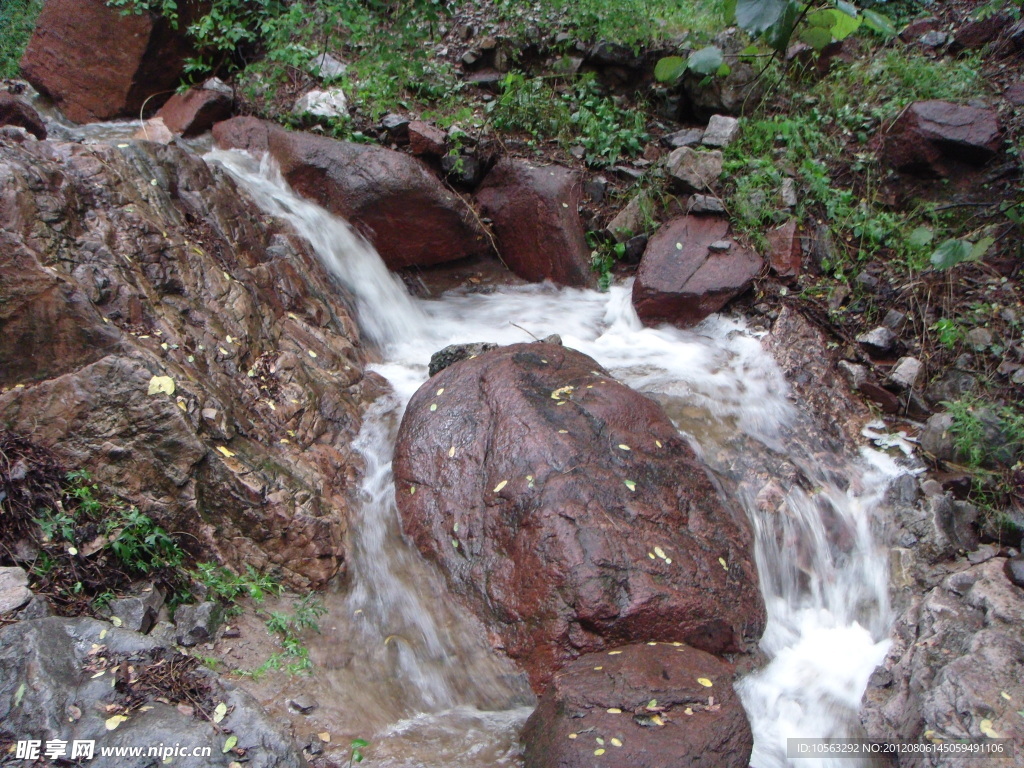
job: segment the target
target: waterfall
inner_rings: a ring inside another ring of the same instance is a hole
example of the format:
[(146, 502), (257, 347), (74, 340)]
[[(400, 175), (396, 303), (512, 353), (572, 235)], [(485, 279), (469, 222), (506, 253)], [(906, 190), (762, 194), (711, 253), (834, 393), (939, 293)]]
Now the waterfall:
[[(867, 450), (861, 457), (835, 457), (835, 465), (821, 468), (801, 437), (814, 430), (813, 421), (793, 406), (785, 379), (755, 332), (742, 322), (714, 315), (695, 329), (643, 328), (631, 306), (629, 283), (615, 286), (607, 293), (542, 285), (505, 287), (485, 295), (454, 291), (436, 300), (414, 300), (369, 246), (345, 222), (291, 192), (270, 160), (257, 161), (242, 153), (214, 151), (206, 159), (223, 166), (266, 212), (288, 220), (313, 246), (325, 267), (355, 298), (359, 325), (384, 360), (372, 367), (391, 382), (394, 393), (379, 400), (368, 413), (356, 445), (367, 464), (360, 508), (355, 521), (350, 560), (351, 588), (333, 610), (345, 612), (330, 642), (359, 647), (361, 674), (335, 672), (340, 698), (362, 702), (356, 689), (374, 680), (374, 707), (383, 715), (374, 722), (377, 765), (472, 766), (517, 765), (517, 732), (529, 711), (530, 697), (505, 661), (490, 653), (483, 630), (446, 595), (440, 577), (401, 536), (390, 471), (391, 451), (403, 409), (426, 376), (430, 354), (451, 343), (485, 341), (507, 344), (558, 333), (566, 345), (592, 356), (621, 381), (656, 398), (748, 513), (755, 536), (755, 555), (769, 617), (762, 646), (769, 663), (736, 685), (755, 732), (754, 767), (786, 766), (786, 737), (853, 736), (859, 702), (870, 673), (886, 654), (889, 622), (887, 557), (874, 532), (884, 515), (883, 490), (896, 468), (885, 456)], [(776, 480), (775, 503), (766, 505), (762, 489), (778, 462), (786, 462), (800, 482)]]

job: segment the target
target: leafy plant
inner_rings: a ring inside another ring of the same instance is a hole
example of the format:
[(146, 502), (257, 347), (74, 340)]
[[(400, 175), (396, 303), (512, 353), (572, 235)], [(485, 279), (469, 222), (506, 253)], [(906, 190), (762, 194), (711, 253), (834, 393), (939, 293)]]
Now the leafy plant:
[(0, 5), (0, 66), (0, 78), (14, 78), (19, 76), (20, 72), (19, 62), (31, 35), (37, 17), (43, 5), (42, 0), (4, 0)]
[(952, 350), (964, 338), (965, 332), (962, 326), (955, 321), (947, 318), (939, 318), (929, 329), (936, 332), (939, 343)]
[(184, 562), (185, 554), (178, 543), (161, 527), (157, 525), (146, 515), (133, 506), (127, 509), (118, 509), (105, 523), (105, 533), (110, 540), (109, 546), (116, 557), (129, 569), (140, 574), (147, 574), (160, 569), (176, 569)]
[(350, 750), (349, 768), (351, 768), (353, 763), (360, 763), (365, 758), (361, 750), (370, 745), (365, 739), (357, 738), (351, 741), (350, 746)]
[(193, 577), (210, 592), (227, 603), (234, 603), (239, 597), (246, 596), (259, 603), (269, 594), (280, 595), (284, 589), (279, 580), (269, 574), (260, 574), (250, 565), (246, 565), (245, 574), (236, 574), (225, 567), (210, 563), (198, 563)]
[(961, 239), (950, 239), (941, 244), (932, 254), (930, 260), (935, 269), (947, 270), (965, 261), (972, 261), (980, 259), (988, 250), (995, 241), (993, 237), (986, 237), (975, 243)]

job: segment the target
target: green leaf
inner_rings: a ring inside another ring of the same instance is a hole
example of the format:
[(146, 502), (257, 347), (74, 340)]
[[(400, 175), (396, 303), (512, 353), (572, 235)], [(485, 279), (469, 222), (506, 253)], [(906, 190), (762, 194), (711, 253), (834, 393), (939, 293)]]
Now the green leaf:
[(849, 13), (841, 7), (850, 4), (846, 3), (837, 3), (838, 7), (845, 12), (835, 14), (836, 20), (835, 24), (831, 28), (831, 33), (836, 41), (840, 41), (852, 34), (860, 27), (862, 20), (856, 14), (856, 9), (851, 6), (853, 13)]
[(811, 46), (816, 51), (821, 51), (832, 42), (832, 34), (830, 30), (820, 27), (810, 27), (805, 29), (799, 34), (799, 39)]
[(810, 14), (806, 18), (807, 24), (812, 27), (817, 27), (829, 30), (836, 24), (836, 12), (829, 10), (821, 10)]
[(786, 12), (794, 4), (789, 0), (736, 0), (736, 21), (739, 26), (751, 34), (758, 34), (777, 24)]
[(731, 66), (723, 62), (716, 72), (716, 76), (724, 78), (728, 76), (732, 71)]
[(911, 233), (908, 239), (908, 243), (912, 248), (919, 249), (924, 247), (931, 243), (934, 237), (934, 233), (931, 228), (924, 226), (920, 226)]
[(714, 75), (724, 62), (724, 58), (722, 50), (716, 46), (709, 46), (692, 53), (687, 62), (687, 67), (692, 70), (700, 74), (709, 75)]
[(226, 740), (222, 749), (222, 753), (226, 753), (232, 750), (237, 744), (238, 739), (236, 735), (230, 735)]
[(777, 23), (770, 28), (765, 36), (768, 43), (776, 52), (783, 53), (788, 49), (795, 27), (800, 16), (799, 6), (795, 3), (790, 3)]
[(751, 63), (760, 52), (760, 50), (755, 44), (751, 44), (740, 51), (738, 55), (741, 60), (747, 63)]
[(369, 746), (369, 742), (360, 738), (352, 739), (351, 746), (353, 749), (357, 749), (364, 748)]
[(660, 82), (675, 82), (683, 75), (687, 68), (687, 61), (678, 56), (671, 56), (660, 59), (656, 65), (654, 73), (656, 79)]
[(845, 0), (836, 0), (836, 8), (849, 17), (856, 18), (858, 15), (858, 9), (854, 4)]
[(991, 237), (985, 237), (973, 245), (971, 253), (970, 260), (977, 260), (982, 258), (989, 249), (995, 243), (995, 238)]
[(974, 245), (968, 241), (955, 239), (951, 239), (944, 242), (932, 255), (930, 260), (934, 267), (941, 270), (949, 269), (958, 264), (971, 258)]
[(863, 20), (866, 27), (888, 38), (895, 37), (898, 32), (891, 20), (885, 15), (870, 9), (863, 10)]

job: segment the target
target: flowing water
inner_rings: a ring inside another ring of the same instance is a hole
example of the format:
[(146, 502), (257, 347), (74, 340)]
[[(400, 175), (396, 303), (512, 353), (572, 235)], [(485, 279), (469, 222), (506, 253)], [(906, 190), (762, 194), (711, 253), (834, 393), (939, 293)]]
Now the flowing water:
[(746, 509), (756, 536), (756, 557), (769, 618), (762, 648), (770, 661), (737, 685), (755, 732), (754, 767), (784, 766), (786, 738), (855, 735), (858, 704), (870, 674), (886, 653), (889, 622), (886, 552), (876, 543), (883, 489), (896, 468), (881, 454), (821, 459), (812, 418), (793, 407), (784, 378), (755, 333), (742, 322), (715, 316), (691, 330), (643, 328), (631, 306), (629, 284), (615, 286), (607, 293), (539, 285), (501, 288), (487, 295), (453, 291), (436, 300), (414, 300), (374, 252), (344, 222), (292, 193), (271, 164), (237, 152), (213, 151), (206, 159), (225, 168), (264, 210), (287, 220), (312, 243), (326, 268), (356, 299), (359, 324), (383, 360), (372, 367), (390, 381), (394, 390), (369, 410), (356, 446), (367, 462), (362, 501), (353, 529), (348, 588), (332, 600), (330, 650), (317, 656), (338, 713), (368, 712), (362, 725), (372, 730), (375, 766), (490, 766), (519, 764), (516, 735), (533, 702), (521, 676), (490, 649), (484, 629), (446, 595), (441, 577), (401, 538), (390, 473), (391, 450), (404, 406), (426, 378), (430, 354), (451, 343), (485, 341), (507, 344), (559, 333), (565, 344), (591, 355), (621, 381), (658, 399), (719, 477), (723, 490)]

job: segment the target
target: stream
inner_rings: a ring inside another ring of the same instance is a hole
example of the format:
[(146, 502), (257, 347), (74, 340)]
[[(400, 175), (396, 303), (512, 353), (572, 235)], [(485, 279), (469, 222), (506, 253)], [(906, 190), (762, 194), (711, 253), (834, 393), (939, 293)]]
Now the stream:
[[(293, 193), (270, 162), (235, 151), (207, 153), (207, 162), (223, 167), (265, 212), (283, 218), (310, 241), (327, 270), (353, 295), (363, 336), (378, 350), (380, 362), (369, 366), (390, 381), (393, 391), (372, 405), (355, 445), (367, 464), (359, 509), (350, 531), (349, 584), (328, 598), (324, 635), (312, 642), (320, 685), (332, 691), (325, 714), (358, 729), (373, 744), (372, 765), (477, 768), (521, 764), (517, 734), (535, 702), (524, 679), (507, 660), (493, 652), (484, 629), (446, 592), (443, 579), (401, 535), (390, 470), (391, 453), (405, 404), (426, 378), (430, 354), (451, 343), (487, 341), (506, 345), (558, 333), (566, 345), (592, 356), (619, 380), (658, 400), (716, 475), (724, 491), (746, 510), (756, 537), (756, 559), (769, 622), (761, 644), (768, 663), (736, 684), (756, 736), (751, 765), (760, 768), (788, 765), (785, 739), (856, 735), (858, 706), (869, 676), (889, 648), (888, 562), (878, 533), (885, 520), (884, 489), (899, 469), (885, 455), (865, 449), (862, 455), (821, 457), (813, 417), (792, 404), (785, 378), (759, 339), (765, 333), (735, 319), (714, 315), (692, 330), (643, 328), (631, 306), (629, 282), (613, 286), (607, 293), (542, 285), (503, 287), (487, 294), (453, 290), (436, 300), (413, 299), (372, 249), (345, 222)], [(828, 764), (805, 759), (792, 764), (807, 766)]]

